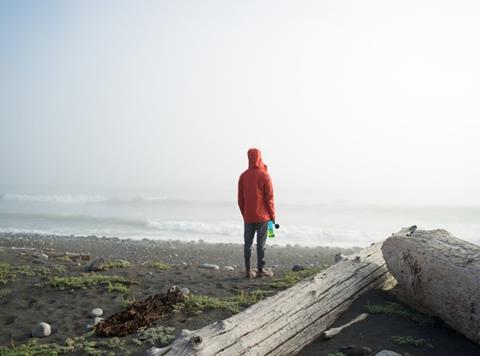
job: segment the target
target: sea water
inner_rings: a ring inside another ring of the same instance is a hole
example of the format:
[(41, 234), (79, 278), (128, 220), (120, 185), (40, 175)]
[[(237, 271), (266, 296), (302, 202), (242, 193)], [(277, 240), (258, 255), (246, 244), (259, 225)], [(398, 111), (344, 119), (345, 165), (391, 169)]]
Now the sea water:
[[(196, 201), (156, 197), (135, 196), (118, 198), (99, 195), (33, 195), (6, 193), (0, 196), (0, 232), (20, 232), (67, 235), (91, 235), (139, 239), (143, 238), (186, 241), (201, 240), (208, 242), (243, 243), (243, 223), (235, 199), (228, 201)], [(326, 246), (366, 246), (373, 242), (380, 241), (405, 226), (416, 225), (422, 229), (444, 228), (458, 237), (480, 245), (480, 207), (438, 206), (394, 206), (333, 203), (325, 204), (294, 204), (286, 202), (277, 202), (277, 222), (281, 224), (281, 229), (277, 230), (274, 243), (281, 245)]]

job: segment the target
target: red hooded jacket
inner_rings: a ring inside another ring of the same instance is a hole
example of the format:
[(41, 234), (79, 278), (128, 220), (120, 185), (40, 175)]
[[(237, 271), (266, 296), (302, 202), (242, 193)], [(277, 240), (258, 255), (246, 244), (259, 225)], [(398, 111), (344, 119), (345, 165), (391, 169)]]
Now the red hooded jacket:
[(261, 153), (258, 149), (253, 148), (248, 150), (249, 168), (240, 175), (238, 186), (238, 204), (243, 217), (246, 223), (258, 223), (276, 219), (275, 218), (274, 200), (273, 189), (271, 179), (267, 171), (267, 166), (262, 162)]

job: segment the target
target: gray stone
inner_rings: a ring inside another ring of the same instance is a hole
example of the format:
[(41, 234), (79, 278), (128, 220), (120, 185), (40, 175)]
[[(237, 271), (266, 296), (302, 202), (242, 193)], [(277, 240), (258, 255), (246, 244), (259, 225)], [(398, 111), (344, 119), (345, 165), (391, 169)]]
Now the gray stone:
[(185, 288), (181, 288), (180, 290), (184, 295), (188, 295), (190, 294), (190, 290), (188, 288), (184, 287)]
[(92, 272), (101, 271), (104, 269), (105, 259), (103, 258), (99, 258), (94, 260), (93, 260), (87, 268), (88, 271), (94, 271)]
[(371, 354), (372, 351), (373, 350), (367, 347), (349, 346), (343, 346), (345, 347), (340, 347), (339, 350), (341, 352), (346, 356), (367, 356)]
[(103, 310), (100, 308), (96, 308), (92, 309), (89, 313), (89, 316), (94, 317), (99, 317), (103, 315)]
[(224, 266), (224, 270), (231, 271), (235, 270), (236, 269), (232, 266)]
[(45, 322), (40, 322), (33, 328), (32, 332), (32, 336), (37, 338), (46, 337), (50, 335), (51, 333), (51, 325)]
[(44, 259), (48, 259), (49, 258), (48, 255), (45, 254), (41, 252), (33, 254), (33, 257), (38, 258)]
[(219, 266), (214, 264), (213, 264), (206, 263), (202, 264), (198, 267), (203, 268), (217, 270), (219, 270)]
[(292, 271), (296, 272), (300, 271), (305, 270), (305, 267), (301, 265), (295, 265), (292, 267)]
[(402, 355), (396, 352), (388, 350), (383, 350), (375, 354), (375, 356), (402, 356)]

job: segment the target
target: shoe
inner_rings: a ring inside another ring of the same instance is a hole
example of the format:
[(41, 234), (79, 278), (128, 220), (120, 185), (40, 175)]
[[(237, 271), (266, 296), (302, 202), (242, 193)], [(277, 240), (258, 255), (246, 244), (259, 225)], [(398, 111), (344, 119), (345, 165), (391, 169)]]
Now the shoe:
[(246, 278), (251, 279), (256, 277), (257, 275), (257, 273), (253, 270), (247, 270), (246, 273)]
[(269, 270), (271, 269), (265, 268), (264, 269), (258, 272), (257, 277), (272, 277), (274, 275), (273, 271)]

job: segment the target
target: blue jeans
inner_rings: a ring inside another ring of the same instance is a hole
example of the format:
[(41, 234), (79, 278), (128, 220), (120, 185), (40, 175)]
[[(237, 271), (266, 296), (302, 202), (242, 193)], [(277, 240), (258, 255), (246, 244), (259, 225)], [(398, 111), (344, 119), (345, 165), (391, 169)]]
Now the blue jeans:
[(268, 226), (268, 222), (264, 222), (260, 223), (244, 223), (244, 249), (245, 265), (247, 270), (250, 270), (251, 266), (250, 263), (252, 246), (254, 241), (255, 233), (257, 234), (257, 263), (258, 269), (261, 273), (265, 265), (265, 247), (267, 236)]

